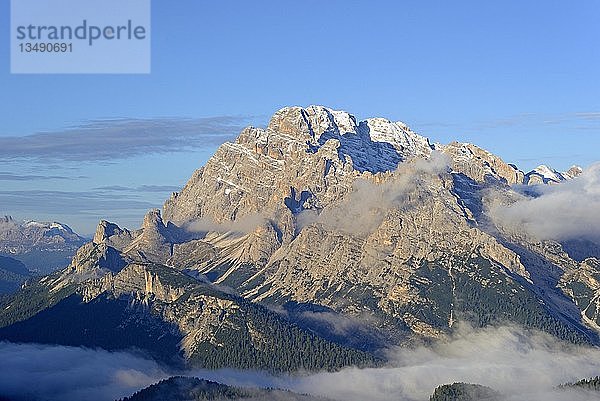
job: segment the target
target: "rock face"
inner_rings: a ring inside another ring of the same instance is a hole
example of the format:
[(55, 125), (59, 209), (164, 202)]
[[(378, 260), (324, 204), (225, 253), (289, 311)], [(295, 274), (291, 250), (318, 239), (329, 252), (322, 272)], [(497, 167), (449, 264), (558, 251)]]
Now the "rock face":
[(524, 183), (529, 185), (550, 184), (555, 184), (578, 177), (583, 171), (581, 167), (577, 166), (573, 166), (566, 172), (559, 172), (545, 165), (541, 165), (525, 175)]
[(574, 300), (578, 307), (582, 312), (583, 319), (591, 326), (600, 330), (600, 260), (593, 258), (589, 258), (578, 264), (573, 264), (567, 269), (565, 274), (560, 279), (560, 286)]
[(0, 254), (19, 260), (25, 264), (29, 270), (44, 274), (66, 266), (75, 252), (86, 240), (72, 231), (68, 226), (55, 222), (41, 222), (33, 221), (17, 222), (9, 216), (4, 216), (0, 221)]
[(0, 338), (12, 341), (30, 341), (81, 346), (98, 346), (113, 350), (134, 348), (143, 349), (150, 355), (169, 363), (182, 362), (191, 366), (214, 369), (224, 367), (258, 369), (277, 371), (335, 369), (347, 365), (362, 365), (376, 362), (372, 356), (331, 343), (290, 324), (274, 313), (169, 267), (157, 264), (131, 262), (116, 272), (99, 266), (107, 246), (92, 244), (82, 248), (68, 269), (34, 282), (15, 295), (8, 307), (0, 311)]
[(261, 312), (264, 305), (313, 333), (368, 352), (380, 346), (443, 338), (453, 331), (458, 320), (466, 320), (476, 326), (510, 322), (538, 329), (573, 342), (598, 342), (598, 261), (580, 245), (577, 261), (558, 242), (530, 239), (516, 227), (505, 226), (487, 216), (491, 206), (499, 201), (507, 205), (522, 197), (510, 185), (538, 183), (543, 185), (576, 178), (581, 169), (574, 168), (563, 174), (539, 169), (527, 174), (487, 151), (467, 143), (435, 144), (410, 130), (405, 124), (378, 118), (358, 122), (351, 114), (318, 106), (290, 107), (277, 111), (265, 129), (246, 127), (234, 143), (225, 143), (190, 179), (183, 189), (166, 201), (162, 211), (150, 210), (138, 231), (128, 231), (102, 220), (92, 242), (81, 247), (68, 268), (39, 282), (49, 299), (23, 311), (16, 300), (0, 315), (9, 327), (35, 319), (39, 311), (70, 294), (77, 294), (85, 305), (94, 305), (102, 299), (121, 300), (146, 307), (149, 315), (170, 327), (186, 359), (212, 357), (203, 364), (222, 362), (231, 338), (254, 345), (249, 348), (260, 360), (265, 338), (280, 338), (268, 326), (286, 327)]
[[(433, 144), (403, 124), (375, 118), (360, 122), (348, 114), (314, 106), (305, 109), (294, 107), (278, 110), (265, 129), (247, 127), (233, 144), (224, 144), (202, 169), (197, 170), (183, 189), (164, 204), (164, 218), (182, 226), (191, 221), (206, 231), (243, 231), (238, 234), (210, 234), (197, 242), (177, 245), (172, 264), (192, 268), (216, 282), (234, 287), (241, 295), (256, 302), (278, 305), (312, 304), (358, 319), (369, 315), (373, 324), (398, 340), (413, 336), (440, 337), (449, 332), (457, 319), (485, 320), (488, 312), (498, 321), (506, 318), (528, 326), (543, 319), (543, 329), (571, 338), (589, 335), (584, 322), (573, 328), (570, 313), (578, 313), (571, 299), (555, 286), (565, 268), (545, 248), (521, 241), (508, 232), (490, 228), (483, 194), (491, 189), (510, 192), (509, 185), (531, 183), (536, 172), (526, 174), (487, 151), (469, 143)], [(552, 264), (552, 280), (534, 282), (541, 273), (538, 264)], [(497, 298), (506, 297), (506, 312), (493, 311), (495, 302), (488, 299), (495, 290)], [(517, 302), (532, 305), (524, 316), (512, 317), (509, 308), (520, 308)], [(527, 294), (521, 300), (508, 299), (514, 290)], [(562, 180), (577, 176), (577, 168), (560, 176)], [(187, 261), (181, 250), (200, 253)], [(252, 229), (271, 234), (257, 239)], [(475, 296), (487, 307), (474, 308)], [(540, 302), (556, 309), (532, 307)], [(240, 249), (254, 249), (254, 257)], [(501, 280), (496, 286), (485, 284), (492, 280)]]
[(513, 165), (505, 163), (502, 159), (470, 143), (461, 143), (453, 142), (448, 145), (438, 147), (445, 153), (449, 155), (452, 161), (452, 167), (453, 171), (463, 174), (477, 182), (486, 182), (486, 180), (495, 179), (510, 185), (523, 183), (525, 175)]
[(306, 207), (321, 208), (338, 199), (352, 188), (352, 184), (357, 177), (371, 177), (376, 173), (394, 171), (399, 162), (414, 156), (427, 155), (433, 150), (427, 139), (412, 132), (403, 124), (380, 119), (374, 119), (357, 123), (354, 117), (344, 112), (337, 112), (321, 107), (312, 106), (306, 109), (295, 107), (282, 109), (274, 115), (266, 129), (250, 127), (242, 131), (236, 142), (224, 144), (204, 167), (195, 172), (183, 190), (165, 203), (164, 218), (178, 224), (197, 218), (208, 218), (218, 223), (236, 220), (258, 214), (265, 210), (274, 211), (273, 215), (283, 230), (285, 239), (289, 240), (294, 232), (292, 215)]

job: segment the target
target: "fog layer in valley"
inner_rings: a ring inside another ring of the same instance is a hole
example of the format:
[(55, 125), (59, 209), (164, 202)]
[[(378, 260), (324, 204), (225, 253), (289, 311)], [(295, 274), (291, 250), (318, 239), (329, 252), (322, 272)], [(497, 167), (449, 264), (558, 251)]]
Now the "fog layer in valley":
[(432, 346), (413, 349), (394, 349), (389, 351), (390, 363), (387, 367), (365, 369), (347, 368), (339, 372), (276, 377), (262, 372), (234, 371), (230, 370), (208, 371), (196, 370), (185, 372), (170, 371), (154, 362), (132, 354), (58, 346), (0, 343), (0, 352), (3, 368), (0, 377), (0, 395), (10, 397), (33, 397), (50, 401), (55, 400), (73, 401), (82, 399), (111, 400), (128, 395), (161, 379), (177, 374), (196, 376), (233, 385), (279, 387), (341, 400), (386, 400), (427, 400), (437, 385), (461, 381), (487, 385), (505, 394), (507, 401), (592, 400), (592, 394), (574, 391), (566, 392), (554, 390), (558, 384), (600, 374), (600, 349), (563, 344), (545, 334), (524, 332), (516, 327), (490, 328), (476, 331), (463, 324), (452, 339)]

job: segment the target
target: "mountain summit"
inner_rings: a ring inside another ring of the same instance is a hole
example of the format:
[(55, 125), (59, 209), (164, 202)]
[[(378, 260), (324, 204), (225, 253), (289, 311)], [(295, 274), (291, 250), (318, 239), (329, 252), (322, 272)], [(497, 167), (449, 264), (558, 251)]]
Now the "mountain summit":
[[(266, 128), (246, 127), (233, 143), (224, 143), (201, 169), (196, 170), (184, 188), (166, 201), (162, 211), (150, 210), (139, 230), (129, 231), (102, 220), (92, 242), (81, 247), (68, 268), (24, 287), (0, 311), (0, 338), (22, 341), (39, 341), (38, 325), (70, 315), (70, 325), (61, 326), (43, 341), (102, 346), (110, 349), (141, 345), (156, 352), (155, 339), (161, 337), (162, 349), (178, 350), (186, 361), (208, 367), (255, 367), (284, 370), (324, 368), (332, 369), (349, 363), (376, 363), (380, 349), (391, 345), (446, 338), (462, 320), (478, 328), (508, 322), (545, 331), (567, 341), (598, 343), (598, 311), (600, 262), (590, 254), (574, 258), (559, 241), (537, 238), (494, 211), (532, 197), (525, 185), (562, 185), (582, 173), (577, 167), (564, 174), (543, 167), (527, 174), (493, 154), (470, 143), (435, 144), (402, 123), (379, 118), (358, 121), (350, 114), (319, 106), (283, 108), (274, 114)], [(118, 319), (100, 325), (77, 317), (109, 309)], [(291, 343), (313, 356), (308, 362), (284, 344)], [(33, 308), (22, 301), (33, 291), (42, 295)], [(272, 348), (279, 350), (275, 361), (266, 358)], [(119, 332), (121, 343), (106, 339)]]
[(31, 220), (20, 222), (16, 221), (10, 216), (4, 216), (0, 221), (0, 255), (17, 259), (25, 263), (30, 270), (43, 274), (47, 274), (58, 268), (63, 268), (69, 264), (70, 260), (77, 249), (86, 242), (84, 238), (75, 233), (71, 228), (64, 224), (56, 222), (42, 222)]

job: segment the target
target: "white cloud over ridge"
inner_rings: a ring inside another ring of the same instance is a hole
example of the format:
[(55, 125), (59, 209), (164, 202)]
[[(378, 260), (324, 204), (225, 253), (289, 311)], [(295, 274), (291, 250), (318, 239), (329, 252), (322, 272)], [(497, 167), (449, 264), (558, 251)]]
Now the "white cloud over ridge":
[(424, 176), (438, 175), (447, 171), (450, 161), (448, 156), (440, 152), (433, 152), (428, 159), (416, 158), (408, 162), (400, 164), (393, 178), (383, 183), (379, 184), (369, 181), (360, 179), (353, 182), (353, 191), (346, 196), (338, 203), (325, 208), (319, 214), (313, 210), (304, 210), (298, 217), (298, 222), (301, 227), (314, 223), (320, 223), (329, 229), (337, 229), (352, 234), (368, 234), (381, 224), (387, 211), (391, 208), (400, 206), (409, 194), (416, 190), (418, 186), (422, 185)]
[(555, 185), (540, 185), (528, 189), (536, 191), (536, 196), (525, 196), (510, 205), (492, 205), (488, 211), (489, 216), (499, 225), (514, 229), (519, 229), (540, 240), (570, 240), (585, 239), (600, 244), (600, 163), (595, 163), (583, 171), (578, 178)]

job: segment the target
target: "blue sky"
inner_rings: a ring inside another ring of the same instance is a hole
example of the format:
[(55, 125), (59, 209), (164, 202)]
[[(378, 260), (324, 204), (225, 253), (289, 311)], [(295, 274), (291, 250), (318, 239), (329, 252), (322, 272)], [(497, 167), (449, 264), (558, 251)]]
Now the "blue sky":
[[(207, 159), (221, 141), (229, 139), (245, 124), (265, 125), (272, 113), (283, 106), (319, 104), (348, 111), (360, 118), (379, 116), (408, 123), (416, 131), (442, 143), (454, 140), (474, 142), (527, 170), (543, 162), (562, 170), (575, 163), (585, 166), (599, 159), (600, 133), (600, 2), (594, 1), (412, 2), (402, 1), (258, 1), (152, 0), (152, 73), (148, 75), (10, 75), (9, 70), (9, 1), (0, 0), (0, 147), (0, 213), (21, 218), (52, 219), (63, 221), (84, 233), (90, 233), (101, 216), (133, 228), (139, 226), (144, 209), (159, 205)], [(140, 134), (120, 149), (114, 129), (141, 121), (153, 133), (148, 141)], [(52, 150), (33, 151), (44, 141), (57, 144)], [(69, 138), (81, 138), (80, 147), (73, 148)], [(45, 131), (47, 138), (33, 135)]]

